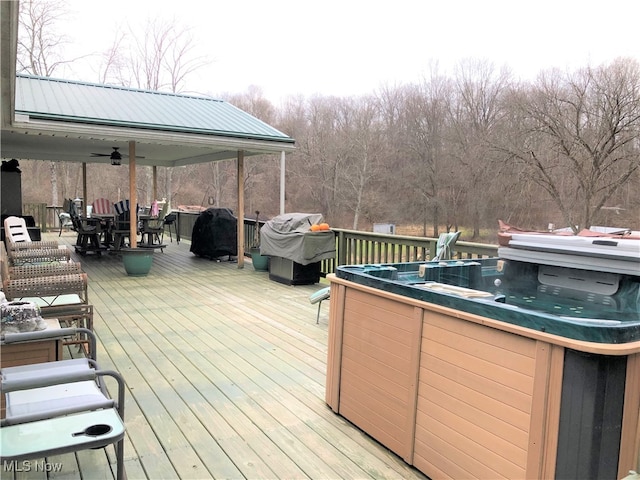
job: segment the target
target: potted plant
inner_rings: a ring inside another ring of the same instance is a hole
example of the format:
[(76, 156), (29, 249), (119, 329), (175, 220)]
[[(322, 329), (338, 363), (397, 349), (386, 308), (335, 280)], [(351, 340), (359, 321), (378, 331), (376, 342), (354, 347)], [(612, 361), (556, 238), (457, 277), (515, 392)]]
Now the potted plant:
[(151, 248), (123, 248), (118, 251), (122, 254), (123, 265), (127, 274), (130, 276), (146, 276), (150, 271), (152, 264), (154, 250)]
[(256, 211), (256, 223), (255, 227), (253, 240), (252, 244), (250, 248), (250, 252), (252, 260), (252, 265), (256, 271), (268, 271), (269, 257), (260, 254), (260, 232), (259, 215), (259, 211)]

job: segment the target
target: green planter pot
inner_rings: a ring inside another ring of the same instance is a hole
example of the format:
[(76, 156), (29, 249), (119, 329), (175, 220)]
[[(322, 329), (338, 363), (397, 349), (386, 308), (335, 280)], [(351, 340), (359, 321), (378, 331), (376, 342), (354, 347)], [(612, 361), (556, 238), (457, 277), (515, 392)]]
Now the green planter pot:
[(253, 268), (257, 271), (267, 271), (269, 264), (269, 256), (264, 256), (260, 254), (260, 248), (251, 248), (250, 253), (251, 255)]
[(126, 273), (130, 276), (146, 276), (151, 269), (153, 257), (153, 249), (135, 248), (130, 248), (128, 249), (122, 249), (121, 252), (123, 263)]

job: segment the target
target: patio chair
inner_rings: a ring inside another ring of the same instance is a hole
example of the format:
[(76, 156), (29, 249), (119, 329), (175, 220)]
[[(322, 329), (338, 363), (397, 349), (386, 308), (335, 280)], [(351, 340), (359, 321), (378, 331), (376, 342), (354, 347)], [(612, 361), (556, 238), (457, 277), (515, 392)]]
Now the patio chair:
[[(96, 338), (94, 333), (86, 329), (78, 328), (63, 328), (21, 333), (7, 333), (0, 337), (0, 346), (6, 346), (21, 343), (65, 338), (70, 336), (83, 335), (87, 337), (92, 345), (91, 356), (84, 358), (77, 358), (32, 364), (5, 367), (0, 369), (0, 382), (28, 382), (32, 385), (41, 384), (37, 392), (45, 394), (40, 402), (34, 401), (33, 394), (22, 392), (8, 393), (4, 394), (5, 406), (5, 416), (2, 420), (2, 425), (10, 425), (93, 409), (114, 407), (117, 403), (108, 396), (106, 385), (102, 380), (94, 378), (94, 371), (99, 369), (95, 355)], [(43, 388), (45, 384), (53, 379), (59, 379), (69, 375), (78, 375), (87, 374), (87, 378), (79, 378), (72, 388), (49, 387)]]
[(3, 292), (8, 300), (24, 300), (29, 298), (41, 307), (46, 307), (81, 303), (88, 304), (87, 275), (82, 272), (79, 263), (73, 262), (31, 265), (14, 265), (7, 256), (3, 244), (0, 248), (0, 273)]
[(7, 266), (8, 269), (7, 274), (8, 278), (15, 279), (35, 278), (49, 276), (72, 274), (82, 273), (81, 263), (71, 261), (67, 263), (62, 263), (38, 265), (12, 266)]
[(29, 265), (48, 264), (53, 264), (61, 262), (69, 262), (71, 257), (70, 249), (64, 248), (33, 248), (31, 249), (16, 249), (18, 250), (9, 249), (7, 255), (10, 265), (15, 266)]
[(3, 290), (8, 300), (13, 301), (32, 301), (44, 309), (51, 306), (66, 305), (70, 303), (88, 303), (87, 275), (84, 273), (68, 273), (70, 274), (55, 275), (27, 278), (11, 278), (3, 280)]
[(319, 322), (319, 318), (322, 301), (330, 299), (330, 287), (326, 287), (317, 291), (310, 295), (309, 299), (311, 304), (318, 303), (318, 309), (316, 323), (317, 325)]
[[(124, 380), (118, 372), (99, 369), (95, 360), (83, 358), (4, 368), (0, 371), (0, 393), (6, 398), (6, 411), (0, 427), (0, 462), (16, 461), (39, 458), (87, 449), (101, 448), (116, 443), (117, 479), (124, 479), (123, 449), (124, 427)], [(0, 344), (7, 344), (76, 334), (78, 329), (56, 330), (3, 335)], [(106, 375), (115, 378), (118, 388), (117, 401), (109, 396), (103, 379)], [(91, 332), (82, 332), (91, 335), (95, 346), (95, 338)]]
[(177, 215), (174, 213), (169, 213), (164, 217), (163, 226), (163, 230), (165, 226), (169, 228), (168, 229), (170, 237), (170, 241), (172, 242), (172, 234), (171, 230), (172, 226), (174, 228), (176, 232), (177, 241), (178, 245), (180, 241), (180, 237), (178, 233), (176, 223), (177, 219)]
[(4, 219), (5, 238), (8, 243), (31, 242), (31, 240), (24, 217), (10, 216)]
[(162, 252), (165, 245), (163, 245), (164, 225), (164, 220), (167, 213), (168, 205), (165, 203), (162, 208), (158, 213), (156, 218), (153, 218), (143, 222), (141, 230), (141, 246), (160, 248)]
[(71, 218), (73, 223), (74, 229), (78, 235), (75, 246), (75, 251), (81, 255), (85, 255), (91, 252), (100, 255), (106, 248), (101, 244), (100, 239), (101, 230), (98, 223), (93, 220), (82, 218), (74, 212), (71, 212)]
[[(93, 306), (88, 304), (88, 294), (86, 276), (82, 271), (80, 263), (70, 261), (65, 263), (57, 263), (34, 265), (11, 266), (7, 258), (3, 243), (0, 247), (0, 272), (3, 290), (8, 300), (17, 300), (30, 301), (38, 305), (41, 309), (41, 317), (58, 319), (61, 325), (83, 327), (93, 331)], [(64, 345), (77, 345), (88, 353), (90, 346), (85, 337), (76, 337), (63, 341)]]
[(432, 259), (432, 261), (437, 261), (448, 260), (452, 258), (452, 248), (455, 244), (460, 235), (460, 232), (452, 232), (450, 233), (446, 233), (440, 234), (437, 242), (436, 249), (436, 255)]
[(113, 202), (112, 202), (106, 198), (99, 198), (93, 201), (92, 215), (93, 214), (106, 215), (113, 214)]
[[(126, 246), (125, 242), (128, 238), (131, 243), (130, 214), (130, 204), (128, 199), (117, 202), (113, 205), (116, 216), (112, 231), (113, 243), (112, 248), (117, 251)], [(137, 235), (137, 230), (135, 234)]]
[(10, 216), (5, 218), (4, 222), (5, 236), (5, 241), (8, 251), (11, 252), (19, 250), (42, 248), (58, 248), (58, 243), (54, 241), (32, 241), (24, 218), (15, 216)]
[(59, 237), (61, 235), (63, 228), (73, 228), (73, 223), (71, 217), (70, 211), (72, 202), (71, 199), (64, 199), (62, 210), (58, 213), (59, 225), (60, 226), (59, 231)]
[(57, 241), (49, 241), (45, 240), (35, 241), (29, 241), (13, 242), (6, 239), (5, 243), (6, 243), (8, 247), (8, 251), (13, 252), (23, 250), (48, 249), (58, 249), (60, 246)]

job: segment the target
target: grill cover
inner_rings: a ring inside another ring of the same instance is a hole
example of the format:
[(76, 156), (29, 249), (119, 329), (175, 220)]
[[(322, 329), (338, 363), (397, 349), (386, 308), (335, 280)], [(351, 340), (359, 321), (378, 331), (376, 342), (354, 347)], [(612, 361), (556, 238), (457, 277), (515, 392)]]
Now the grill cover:
[(265, 223), (261, 230), (261, 240), (260, 251), (262, 255), (281, 257), (295, 262), (302, 265), (306, 265), (330, 258), (335, 258), (335, 234), (330, 231), (317, 231), (313, 233), (310, 229), (311, 225), (321, 223), (323, 218), (321, 214), (291, 213), (277, 216)]
[(237, 220), (230, 209), (224, 208), (209, 208), (201, 213), (196, 220), (192, 232), (191, 246), (190, 251), (198, 256), (207, 257), (212, 259), (226, 255), (234, 256), (237, 255)]

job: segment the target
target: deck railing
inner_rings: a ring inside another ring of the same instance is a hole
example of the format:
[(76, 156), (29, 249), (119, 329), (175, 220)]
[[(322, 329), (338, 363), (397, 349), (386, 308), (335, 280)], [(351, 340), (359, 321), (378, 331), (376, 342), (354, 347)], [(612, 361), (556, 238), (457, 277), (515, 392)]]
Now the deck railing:
[(53, 225), (53, 222), (48, 222), (48, 214), (47, 207), (46, 203), (25, 203), (23, 206), (23, 210), (22, 215), (27, 216), (32, 216), (34, 220), (36, 227), (40, 228), (42, 232), (46, 232), (48, 225)]
[[(336, 253), (335, 258), (321, 261), (321, 271), (323, 275), (335, 272), (336, 265), (385, 263), (398, 263), (429, 260), (435, 256), (438, 238), (409, 236), (333, 228), (336, 238)], [(455, 259), (485, 258), (497, 256), (497, 245), (461, 241), (457, 241), (454, 246), (452, 254)], [(193, 226), (198, 214), (184, 214), (180, 211), (179, 220), (179, 231), (181, 237), (190, 239)], [(252, 246), (256, 227), (256, 221), (252, 219), (245, 219), (244, 240), (245, 255), (249, 256), (250, 247)], [(31, 207), (28, 211), (35, 213), (37, 217), (43, 216), (44, 206), (37, 205), (35, 209)], [(38, 217), (35, 221), (46, 228), (46, 222), (40, 222)], [(261, 220), (260, 224), (265, 225)]]
[[(391, 234), (385, 234), (345, 229), (333, 228), (332, 230), (336, 236), (336, 254), (334, 258), (321, 261), (321, 271), (323, 275), (335, 272), (336, 265), (347, 265), (381, 263), (398, 263), (429, 260), (435, 256), (438, 238), (406, 236)], [(498, 245), (459, 241), (453, 247), (452, 257), (458, 259), (485, 258), (497, 256)], [(256, 227), (255, 220), (245, 219), (245, 252), (249, 251)]]

